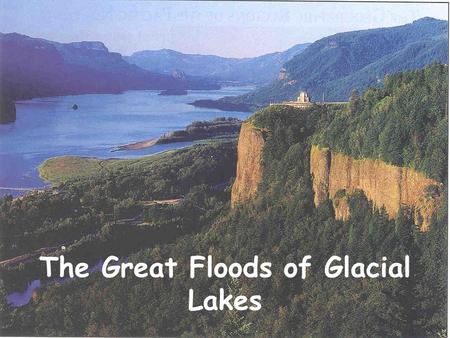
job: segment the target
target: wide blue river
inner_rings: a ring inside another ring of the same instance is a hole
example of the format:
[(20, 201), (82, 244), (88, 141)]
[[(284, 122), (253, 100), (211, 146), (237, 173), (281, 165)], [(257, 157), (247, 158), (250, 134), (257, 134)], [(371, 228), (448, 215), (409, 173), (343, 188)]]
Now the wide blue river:
[[(40, 98), (16, 103), (17, 119), (15, 123), (0, 126), (0, 196), (7, 194), (17, 195), (22, 194), (21, 188), (38, 188), (48, 185), (39, 178), (37, 167), (45, 160), (53, 156), (72, 155), (108, 158), (131, 158), (185, 146), (185, 142), (166, 145), (158, 145), (148, 149), (133, 151), (110, 152), (116, 146), (158, 137), (167, 132), (183, 128), (193, 121), (200, 120), (210, 120), (217, 117), (237, 117), (245, 120), (251, 113), (241, 112), (226, 112), (214, 109), (193, 107), (187, 103), (200, 99), (215, 99), (225, 96), (232, 96), (246, 93), (253, 89), (252, 87), (227, 87), (219, 90), (208, 91), (204, 90), (194, 90), (183, 96), (160, 96), (158, 91), (128, 91), (121, 94), (93, 94)], [(78, 110), (71, 109), (74, 104), (78, 105)]]

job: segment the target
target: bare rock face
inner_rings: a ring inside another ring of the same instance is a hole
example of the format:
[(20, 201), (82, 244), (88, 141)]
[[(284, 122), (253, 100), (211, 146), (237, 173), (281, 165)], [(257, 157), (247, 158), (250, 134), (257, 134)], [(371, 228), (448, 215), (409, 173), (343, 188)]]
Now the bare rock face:
[(344, 193), (345, 194), (341, 195), (336, 194), (334, 198), (333, 199), (333, 205), (335, 212), (335, 218), (337, 219), (344, 220), (348, 220), (348, 219), (350, 215), (350, 210), (348, 200), (348, 196)]
[(324, 200), (328, 199), (329, 185), (329, 172), (331, 157), (331, 152), (321, 149), (317, 147), (313, 146), (310, 152), (310, 171), (314, 178), (312, 183), (314, 192), (314, 204), (317, 206)]
[(263, 132), (254, 127), (249, 121), (242, 123), (238, 143), (238, 155), (236, 179), (232, 187), (231, 200), (231, 206), (233, 207), (250, 199), (256, 194), (257, 188), (262, 179), (262, 164), (261, 166), (262, 151), (264, 144)]
[(278, 75), (278, 80), (280, 81), (284, 81), (287, 77), (287, 72), (285, 68), (281, 68), (281, 69)]
[[(395, 218), (400, 207), (407, 207), (413, 212), (415, 223), (420, 226), (420, 231), (427, 231), (432, 217), (441, 205), (442, 201), (442, 183), (426, 177), (425, 175), (410, 168), (391, 165), (379, 160), (367, 159), (354, 159), (346, 155), (332, 152), (328, 149), (321, 148), (313, 145), (310, 154), (310, 170), (314, 194), (314, 202), (316, 206), (327, 199), (331, 199), (335, 210), (335, 215), (337, 219), (347, 220), (350, 215), (348, 196), (356, 190), (362, 190), (370, 201), (378, 208), (384, 207), (391, 219)], [(232, 208), (253, 198), (262, 179), (262, 166), (261, 162), (264, 143), (263, 131), (254, 127), (250, 122), (244, 122), (241, 127), (238, 145), (238, 158), (236, 179), (232, 187), (231, 202)]]
[[(316, 146), (312, 146), (310, 157), (310, 171), (313, 179), (314, 201), (316, 206), (327, 198), (334, 199), (337, 192), (344, 188), (348, 195), (358, 189), (362, 190), (370, 201), (371, 200), (377, 208), (385, 207), (389, 217), (395, 218), (400, 207), (409, 207), (414, 213), (416, 224), (420, 226), (421, 231), (427, 231), (432, 216), (440, 206), (441, 202), (440, 192), (443, 184), (428, 178), (423, 174), (410, 168), (391, 165), (379, 160), (365, 159), (357, 160), (343, 154), (333, 153), (327, 149), (322, 149)], [(335, 214), (339, 218), (344, 219), (348, 216), (344, 207)]]

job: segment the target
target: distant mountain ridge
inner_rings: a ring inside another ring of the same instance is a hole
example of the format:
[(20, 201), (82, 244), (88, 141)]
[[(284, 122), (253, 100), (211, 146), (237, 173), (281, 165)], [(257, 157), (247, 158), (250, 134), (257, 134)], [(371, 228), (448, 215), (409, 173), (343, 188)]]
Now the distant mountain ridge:
[(211, 78), (220, 81), (225, 81), (234, 82), (242, 84), (253, 84), (260, 85), (268, 83), (276, 78), (280, 69), (284, 63), (300, 53), (311, 44), (305, 43), (296, 45), (285, 51), (272, 53), (250, 58), (227, 58), (214, 55), (186, 54), (176, 51), (168, 49), (154, 50), (147, 50), (136, 52), (129, 56), (123, 58), (128, 62), (148, 70), (160, 73), (170, 73), (176, 70), (180, 70), (189, 75), (194, 75)]
[(356, 89), (361, 92), (368, 87), (381, 85), (386, 74), (421, 68), (433, 62), (448, 63), (448, 22), (426, 17), (402, 26), (339, 33), (319, 40), (313, 43), (300, 54), (294, 57), (284, 65), (284, 71), (278, 79), (269, 85), (254, 92), (237, 97), (228, 97), (221, 99), (221, 103), (245, 104), (253, 110), (273, 102), (294, 99), (300, 90), (306, 90), (314, 101), (321, 101), (324, 96), (326, 101), (338, 101), (347, 100), (352, 90)]
[(2, 87), (1, 86), (2, 95), (14, 99), (70, 94), (112, 92), (119, 92), (124, 90), (135, 89), (208, 88), (218, 88), (215, 84), (208, 80), (153, 73), (126, 62), (119, 53), (110, 52), (102, 42), (92, 41), (87, 41), (68, 43), (61, 43), (38, 38), (33, 38), (16, 33), (0, 34), (0, 49), (1, 55), (0, 64)]
[(386, 74), (421, 68), (433, 62), (448, 63), (448, 22), (426, 17), (402, 26), (357, 31), (334, 34), (310, 44), (299, 44), (283, 52), (272, 53), (253, 58), (236, 59), (209, 55), (185, 54), (168, 49), (137, 52), (128, 57), (110, 51), (101, 41), (90, 41), (62, 43), (27, 36), (16, 33), (0, 34), (0, 123), (14, 121), (15, 111), (11, 101), (36, 97), (91, 93), (118, 93), (125, 90), (158, 89), (179, 92), (189, 89), (219, 89), (217, 81), (240, 84), (255, 84), (260, 88), (253, 92), (237, 97), (226, 97), (217, 101), (205, 100), (193, 104), (212, 108), (227, 109), (254, 110), (273, 102), (294, 99), (300, 90), (306, 90), (313, 101), (346, 101), (353, 88), (361, 92), (370, 86), (380, 86)]
[(112, 52), (101, 42), (95, 41), (87, 41), (67, 43), (61, 43), (14, 33), (4, 34), (0, 32), (0, 46), (1, 56), (0, 65), (2, 85), (2, 94), (15, 99), (42, 96), (104, 92), (117, 92), (133, 89), (170, 89), (177, 88), (200, 89), (210, 89), (219, 87), (214, 83), (208, 80), (191, 77), (183, 77), (164, 74), (159, 74), (145, 70), (124, 61), (121, 54)]

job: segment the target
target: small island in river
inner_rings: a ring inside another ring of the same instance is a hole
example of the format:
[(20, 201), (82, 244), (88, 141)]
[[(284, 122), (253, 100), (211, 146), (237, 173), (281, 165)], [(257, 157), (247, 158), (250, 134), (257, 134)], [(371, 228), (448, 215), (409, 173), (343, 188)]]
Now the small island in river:
[(244, 103), (240, 103), (226, 102), (226, 101), (222, 99), (216, 100), (205, 99), (201, 99), (190, 103), (189, 104), (196, 107), (205, 108), (211, 108), (218, 109), (224, 111), (240, 111), (247, 112), (251, 111), (250, 107), (246, 104)]

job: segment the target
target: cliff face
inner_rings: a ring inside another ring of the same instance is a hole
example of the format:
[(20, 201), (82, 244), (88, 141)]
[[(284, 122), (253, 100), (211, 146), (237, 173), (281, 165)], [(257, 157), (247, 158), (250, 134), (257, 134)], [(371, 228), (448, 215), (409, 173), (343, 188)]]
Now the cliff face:
[(362, 190), (370, 201), (377, 207), (385, 207), (389, 217), (394, 218), (399, 210), (400, 206), (409, 207), (414, 213), (416, 224), (420, 225), (422, 232), (427, 230), (432, 216), (440, 205), (440, 200), (439, 192), (442, 184), (410, 168), (393, 166), (378, 160), (365, 159), (357, 160), (342, 154), (336, 154), (327, 149), (322, 149), (313, 145), (310, 156), (310, 171), (313, 179), (314, 201), (316, 206), (328, 198), (332, 199), (336, 209), (336, 218), (348, 219), (348, 207), (342, 200), (342, 196), (336, 196), (337, 192), (344, 189), (346, 193), (350, 194), (357, 189)]
[(231, 202), (232, 207), (237, 205), (250, 199), (255, 195), (258, 185), (261, 181), (262, 177), (262, 170), (261, 161), (264, 142), (263, 134), (261, 130), (257, 129), (249, 122), (243, 122), (241, 127), (238, 144), (238, 158), (236, 179), (232, 187)]
[[(410, 168), (391, 165), (379, 160), (367, 159), (360, 160), (338, 153), (334, 153), (327, 149), (323, 149), (313, 145), (310, 154), (310, 172), (313, 180), (314, 202), (316, 206), (328, 198), (332, 200), (335, 211), (336, 218), (346, 220), (350, 215), (348, 196), (356, 190), (362, 190), (375, 207), (380, 208), (384, 206), (390, 218), (395, 218), (400, 207), (407, 207), (413, 212), (415, 223), (420, 226), (421, 231), (427, 231), (431, 218), (441, 204), (441, 193), (442, 183), (428, 178), (423, 174)], [(263, 131), (254, 127), (250, 122), (244, 122), (241, 127), (238, 145), (238, 158), (236, 179), (232, 187), (231, 202), (232, 207), (249, 200), (256, 194), (257, 188), (262, 179), (262, 168), (261, 161), (264, 142)]]

